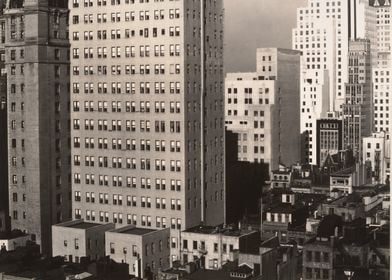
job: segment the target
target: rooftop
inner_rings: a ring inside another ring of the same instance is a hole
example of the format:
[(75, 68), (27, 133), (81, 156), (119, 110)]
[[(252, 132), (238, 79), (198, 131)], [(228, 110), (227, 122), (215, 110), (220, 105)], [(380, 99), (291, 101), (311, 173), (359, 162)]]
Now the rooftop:
[(80, 229), (87, 229), (98, 226), (101, 226), (101, 224), (95, 223), (83, 222), (79, 222), (81, 223), (77, 223), (66, 225), (66, 227)]
[(123, 234), (136, 235), (143, 235), (148, 234), (154, 232), (158, 231), (157, 230), (144, 228), (139, 228), (131, 226), (127, 226), (125, 227), (113, 230), (111, 232), (119, 233)]
[(288, 203), (280, 203), (280, 204), (273, 206), (267, 209), (266, 212), (277, 213), (292, 213), (301, 208), (305, 206), (301, 205), (298, 204), (292, 205)]
[(331, 176), (350, 176), (355, 170), (355, 168), (353, 167), (348, 167), (350, 168), (346, 168), (338, 171), (332, 174)]
[(185, 232), (193, 233), (206, 234), (222, 234), (226, 236), (237, 236), (237, 237), (248, 234), (254, 231), (250, 230), (243, 229), (225, 228), (218, 227), (204, 226), (197, 226), (192, 228), (191, 228), (184, 231)]

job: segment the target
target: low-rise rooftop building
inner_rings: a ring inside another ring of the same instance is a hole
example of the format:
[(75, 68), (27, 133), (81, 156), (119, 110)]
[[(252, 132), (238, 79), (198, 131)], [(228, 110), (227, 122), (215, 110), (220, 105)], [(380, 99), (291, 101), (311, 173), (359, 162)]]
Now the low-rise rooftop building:
[(129, 264), (129, 274), (139, 278), (148, 277), (152, 277), (158, 274), (158, 270), (167, 269), (170, 265), (170, 229), (168, 228), (159, 230), (143, 228), (139, 228), (131, 225), (120, 228), (110, 230), (105, 233), (106, 243), (106, 255), (116, 262)]
[(258, 247), (260, 243), (260, 233), (254, 230), (227, 228), (200, 226), (183, 231), (181, 234), (181, 263), (185, 264), (192, 261), (199, 261), (201, 267), (214, 270), (221, 269), (224, 264), (235, 260), (234, 252), (239, 250), (241, 248), (254, 247)]
[(79, 263), (82, 257), (86, 257), (92, 260), (97, 260), (105, 256), (105, 232), (114, 228), (114, 224), (100, 224), (88, 222), (84, 222), (83, 220), (75, 220), (58, 224), (52, 226), (52, 241), (53, 239), (52, 252), (53, 256), (63, 256), (66, 261)]

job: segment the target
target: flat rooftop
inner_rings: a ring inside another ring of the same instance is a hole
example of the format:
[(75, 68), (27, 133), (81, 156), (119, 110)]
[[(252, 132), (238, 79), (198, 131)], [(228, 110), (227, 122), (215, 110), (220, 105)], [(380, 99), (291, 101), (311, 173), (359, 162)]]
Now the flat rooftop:
[(157, 230), (144, 228), (139, 228), (136, 227), (132, 228), (126, 228), (122, 230), (120, 227), (120, 229), (113, 231), (115, 232), (124, 234), (137, 235), (143, 235), (148, 234), (154, 232), (158, 231)]
[(96, 226), (100, 226), (102, 224), (94, 223), (85, 222), (81, 222), (79, 223), (71, 224), (66, 226), (66, 227), (73, 228), (82, 229), (86, 229), (91, 228)]
[(343, 169), (336, 172), (331, 175), (331, 176), (335, 177), (333, 176), (350, 176), (355, 170), (355, 168), (353, 167), (348, 167), (350, 168)]
[(254, 231), (250, 230), (240, 229), (242, 230), (237, 229), (227, 228), (223, 228), (207, 226), (197, 226), (195, 227), (194, 227), (184, 231), (185, 232), (193, 233), (206, 234), (222, 234), (226, 236), (237, 236), (237, 237), (248, 234)]

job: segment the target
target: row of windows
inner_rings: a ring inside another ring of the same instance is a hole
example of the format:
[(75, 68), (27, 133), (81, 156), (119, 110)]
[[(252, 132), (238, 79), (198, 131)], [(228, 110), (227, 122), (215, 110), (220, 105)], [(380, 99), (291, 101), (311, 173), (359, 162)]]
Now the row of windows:
[[(138, 225), (138, 219), (137, 215), (133, 214), (126, 214), (126, 220), (124, 220), (124, 215), (121, 213), (113, 213), (111, 222), (110, 220), (108, 212), (100, 211), (99, 214), (99, 222), (103, 222), (107, 223), (112, 222), (118, 224), (123, 224), (123, 223), (135, 225), (135, 226), (140, 225), (146, 227), (152, 227), (152, 220), (151, 216), (141, 215), (139, 221)], [(166, 228), (167, 224), (166, 220), (170, 220), (171, 224), (170, 225), (171, 229), (177, 229), (181, 230), (181, 219), (161, 217), (156, 217), (156, 221), (155, 226), (157, 228)], [(96, 221), (96, 215), (94, 210), (86, 210), (86, 214), (85, 219), (87, 221)], [(82, 219), (82, 209), (75, 209), (75, 219)]]
[[(122, 33), (121, 29), (111, 29), (110, 32), (110, 39), (113, 40), (122, 39), (121, 33)], [(168, 27), (168, 35), (171, 37), (180, 37), (180, 27), (176, 26), (177, 27)], [(158, 28), (151, 28), (151, 37), (158, 37), (159, 33), (161, 36), (166, 36), (166, 29), (161, 29), (160, 32), (158, 30)], [(108, 39), (108, 30), (97, 30), (97, 40), (104, 40)], [(136, 36), (136, 30), (130, 29), (124, 29), (124, 39), (128, 39)], [(150, 28), (139, 29), (139, 36), (146, 38), (150, 37)], [(93, 31), (84, 31), (84, 40), (94, 40)], [(79, 41), (80, 39), (79, 31), (72, 32), (72, 37), (73, 41)], [(200, 30), (194, 29), (194, 37), (200, 36)]]
[[(130, 4), (141, 3), (139, 4), (146, 3), (150, 3), (150, 0), (124, 0), (125, 4)], [(93, 7), (94, 0), (84, 0), (83, 3), (84, 3), (84, 7)], [(97, 5), (100, 6), (106, 6), (106, 0), (97, 0)], [(111, 5), (119, 5), (121, 4), (121, 0), (111, 0)], [(73, 0), (73, 7), (75, 8), (79, 7), (79, 0)], [(165, 0), (151, 0), (151, 2), (157, 3), (161, 2), (165, 2)], [(180, 1), (178, 0), (166, 0), (171, 2), (176, 1)]]
[[(123, 150), (123, 149), (131, 151), (137, 150), (137, 141), (134, 139), (127, 139), (123, 140), (119, 138), (111, 139), (112, 144), (111, 148), (114, 150)], [(166, 152), (166, 140), (155, 140), (155, 146), (154, 148), (156, 152)], [(109, 138), (98, 138), (98, 142), (97, 149), (109, 149)], [(170, 152), (181, 152), (181, 145), (180, 141), (176, 141), (172, 140), (170, 143)], [(87, 137), (84, 140), (84, 148), (89, 149), (95, 149), (95, 139)], [(145, 140), (141, 139), (139, 149), (144, 151), (145, 150), (151, 150), (151, 140)], [(193, 150), (194, 151), (198, 150), (199, 142), (196, 140), (192, 141), (189, 141), (187, 146), (188, 152)], [(81, 142), (80, 137), (73, 137), (74, 148), (81, 148)], [(213, 140), (214, 147), (217, 147), (218, 145), (223, 143), (223, 136), (220, 140), (220, 144), (218, 137), (215, 137), (214, 142)], [(264, 134), (260, 134), (260, 139), (264, 139)], [(255, 134), (255, 140), (259, 136)], [(124, 141), (124, 146), (122, 145)], [(15, 143), (16, 146), (16, 140)]]
[[(123, 165), (123, 158), (119, 157), (112, 157), (111, 168), (116, 168), (120, 169), (124, 168), (131, 169), (136, 169), (136, 159), (132, 158), (125, 158)], [(170, 171), (174, 171), (179, 172), (181, 171), (181, 166), (180, 161), (170, 160)], [(151, 166), (150, 159), (140, 159), (140, 168), (143, 170), (151, 170)], [(90, 167), (95, 167), (95, 156), (85, 156), (85, 166)], [(104, 157), (100, 156), (98, 159), (98, 167), (108, 167), (108, 157)], [(156, 170), (166, 170), (165, 163), (160, 160), (156, 160)], [(80, 156), (75, 154), (74, 159), (74, 166), (80, 166)]]
[[(126, 163), (124, 164), (124, 168), (129, 169), (137, 169), (137, 158), (126, 158)], [(166, 161), (163, 159), (156, 159), (154, 171), (166, 171)], [(181, 162), (178, 160), (170, 160), (170, 172), (181, 172)], [(139, 164), (141, 170), (151, 170), (151, 159), (140, 159), (140, 166)], [(123, 178), (120, 176), (112, 176), (112, 186), (123, 186)], [(107, 175), (99, 175), (99, 185), (104, 186), (102, 185), (109, 186), (109, 180)], [(85, 177), (85, 184), (95, 184), (95, 177), (93, 174)], [(104, 157), (99, 157), (98, 167), (108, 167)], [(78, 173), (74, 173), (74, 184), (81, 184), (81, 175)], [(119, 159), (117, 157), (117, 161), (113, 163), (112, 168), (123, 168), (122, 161), (118, 161)], [(128, 187), (132, 186), (129, 181), (127, 176), (127, 185)], [(199, 167), (196, 164), (194, 167), (195, 168)], [(16, 174), (15, 179), (16, 181)], [(78, 166), (78, 164), (75, 165)]]
[[(271, 90), (268, 88), (259, 88), (258, 91), (259, 94), (269, 94), (269, 90)], [(227, 91), (228, 94), (232, 94), (230, 93), (237, 94), (238, 92), (238, 88), (228, 88)], [(244, 88), (244, 93), (247, 94), (252, 94), (253, 92), (253, 88)]]
[[(97, 47), (96, 51), (98, 58), (107, 58), (108, 49), (110, 49), (112, 58), (121, 57), (122, 47), (118, 46), (113, 46), (111, 47)], [(166, 45), (154, 45), (153, 48), (154, 56), (157, 57), (161, 56), (161, 57), (165, 56), (166, 50)], [(136, 46), (125, 46), (123, 48), (124, 52), (124, 56), (128, 58), (131, 57), (136, 57)], [(149, 45), (143, 45), (139, 47), (139, 57), (151, 57), (151, 50)], [(171, 56), (180, 56), (180, 45), (176, 44), (170, 44), (168, 47), (170, 57)], [(84, 53), (90, 56), (90, 53), (94, 53), (93, 48), (85, 48)], [(194, 48), (194, 53), (200, 52), (200, 48), (199, 50), (195, 45)], [(74, 54), (78, 55), (79, 51), (77, 48), (74, 52)], [(187, 54), (189, 54), (191, 47), (189, 44)], [(90, 36), (88, 32), (87, 36)], [(84, 35), (86, 36), (86, 31)]]
[[(269, 103), (269, 99), (267, 98), (264, 99), (260, 98), (258, 100), (258, 104), (263, 104), (268, 105)], [(228, 98), (227, 101), (228, 104), (238, 104), (238, 99), (236, 98), (230, 99), (232, 98)], [(244, 98), (244, 104), (253, 104), (253, 99), (251, 98)]]
[[(119, 194), (112, 194), (112, 205), (116, 205), (120, 206), (124, 205), (128, 206), (137, 207), (138, 205), (143, 208), (152, 208), (152, 198), (147, 196), (141, 196), (138, 203), (138, 197), (129, 195), (125, 196)], [(182, 206), (181, 199), (170, 199), (170, 210), (175, 210), (180, 211)], [(166, 209), (166, 198), (157, 197), (155, 200), (155, 209)], [(99, 197), (98, 204), (109, 204), (109, 194), (105, 193), (99, 193)], [(86, 203), (95, 203), (95, 192), (87, 192), (85, 199)], [(74, 198), (76, 202), (81, 202), (81, 191), (74, 191)], [(188, 209), (191, 207), (188, 205)]]
[[(123, 140), (119, 138), (113, 138), (111, 148), (114, 150), (137, 150), (137, 141), (134, 139), (126, 139), (123, 146)], [(141, 139), (140, 142), (139, 149), (142, 151), (152, 151), (152, 141), (148, 139)], [(165, 152), (166, 150), (166, 140), (155, 140), (155, 144), (154, 149), (155, 152)], [(181, 142), (172, 140), (167, 142), (170, 143), (170, 149), (167, 149), (171, 152), (181, 152)], [(98, 149), (108, 149), (108, 138), (98, 138)], [(95, 149), (94, 138), (85, 138), (85, 149)], [(87, 160), (90, 162), (88, 166), (94, 166), (94, 156), (89, 156), (91, 157), (86, 156), (85, 159), (87, 165)], [(80, 148), (80, 138), (76, 137), (74, 139), (74, 148)], [(80, 156), (75, 154), (74, 159), (74, 165), (80, 165)]]
[[(136, 17), (136, 11), (128, 11), (124, 12), (124, 16), (123, 21), (135, 21)], [(139, 11), (138, 16), (139, 21), (146, 21), (150, 20), (150, 10), (144, 11)], [(153, 13), (154, 17), (152, 18), (155, 20), (163, 20), (165, 17), (165, 10), (161, 9), (162, 10), (154, 10)], [(180, 9), (168, 9), (169, 19), (176, 19), (180, 18)], [(110, 13), (110, 20), (113, 24), (113, 22), (121, 22), (122, 18), (122, 12), (117, 12), (115, 13)], [(94, 24), (94, 14), (83, 14), (83, 24)], [(98, 13), (96, 16), (97, 23), (107, 23), (108, 14), (106, 13)], [(79, 19), (79, 15), (74, 15), (72, 18), (72, 22), (74, 25), (80, 23)]]
[[(79, 76), (81, 73), (85, 75), (92, 75), (96, 74), (101, 75), (108, 75), (109, 72), (112, 75), (121, 75), (122, 73), (128, 75), (148, 75), (153, 74), (157, 75), (172, 74), (181, 74), (181, 64), (170, 64), (168, 70), (170, 71), (166, 73), (166, 68), (164, 64), (156, 64), (152, 65), (148, 64), (132, 65), (128, 65), (121, 66), (123, 65), (99, 65), (95, 67), (93, 66), (85, 66), (82, 68), (79, 66), (73, 66), (72, 71), (73, 76)], [(196, 74), (201, 72), (201, 66), (197, 64), (192, 65), (187, 63), (185, 70), (187, 74), (191, 73), (192, 71)], [(216, 73), (221, 70), (221, 67), (217, 65), (210, 65), (207, 70), (207, 72), (212, 73)], [(55, 74), (58, 78), (60, 72), (55, 69)], [(69, 73), (69, 68), (67, 68), (67, 76)]]
[[(136, 120), (125, 120), (125, 126), (122, 125), (122, 120), (112, 120), (110, 129), (108, 125), (108, 120), (103, 120), (99, 119), (97, 129), (99, 131), (122, 131), (122, 130), (134, 132), (137, 131)], [(181, 121), (170, 121), (169, 123), (170, 133), (181, 133)], [(139, 131), (142, 132), (151, 132), (151, 120), (140, 120)], [(155, 121), (155, 132), (162, 133), (166, 132), (166, 121)], [(93, 119), (88, 120), (86, 119), (84, 123), (84, 130), (94, 130), (95, 128)], [(73, 119), (73, 130), (81, 130), (81, 123), (79, 119)], [(193, 130), (197, 131), (200, 125), (198, 121), (194, 121), (193, 126)], [(191, 122), (188, 122), (188, 130), (192, 130), (192, 126)]]
[[(169, 94), (180, 94), (181, 90), (181, 86), (180, 82), (172, 82), (168, 83), (162, 82), (157, 82), (153, 83), (147, 82), (139, 82), (139, 94), (151, 94), (151, 87), (154, 86), (154, 94), (165, 94), (167, 86), (169, 87)], [(136, 94), (136, 82), (124, 82), (125, 89), (123, 92), (122, 87), (122, 82), (111, 82), (110, 85), (110, 90), (112, 94), (119, 94), (123, 93), (128, 94)], [(108, 83), (104, 82), (97, 82), (97, 90), (98, 94), (104, 94), (108, 93)], [(87, 94), (94, 94), (94, 83), (85, 82), (83, 83), (84, 93)], [(80, 83), (72, 83), (72, 92), (75, 94), (79, 94), (81, 90), (80, 89)], [(199, 86), (195, 82), (193, 90), (196, 92)], [(11, 92), (15, 94), (16, 86), (13, 92), (13, 88), (11, 85)], [(21, 85), (21, 89), (24, 93), (24, 86)], [(188, 88), (191, 93), (190, 86), (189, 88)]]
[[(111, 101), (111, 112), (122, 112), (122, 104), (125, 104), (125, 112), (134, 112), (149, 113), (151, 110), (151, 103), (155, 104), (154, 105), (154, 113), (166, 113), (166, 106), (164, 101), (157, 101), (153, 102), (147, 101), (140, 101), (137, 109), (136, 101), (127, 101), (123, 102), (119, 101)], [(169, 113), (181, 113), (181, 103), (172, 101), (173, 102), (169, 102)], [(108, 112), (108, 101), (98, 101), (97, 105), (98, 112)], [(94, 112), (94, 101), (84, 101), (84, 112)], [(73, 112), (80, 112), (80, 101), (73, 101)]]

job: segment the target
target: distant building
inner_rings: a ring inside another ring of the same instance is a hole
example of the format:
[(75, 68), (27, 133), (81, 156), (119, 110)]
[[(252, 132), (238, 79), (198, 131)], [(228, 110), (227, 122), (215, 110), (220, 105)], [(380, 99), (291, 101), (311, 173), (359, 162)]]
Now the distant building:
[(300, 161), (300, 122), (299, 118), (300, 106), (299, 86), (300, 52), (291, 50), (272, 48), (257, 49), (257, 71), (253, 73), (227, 73), (225, 84), (226, 128), (238, 134), (238, 157), (239, 161), (260, 162), (269, 164), (271, 170), (278, 168), (279, 164), (291, 165)]
[(52, 1), (24, 1), (12, 0), (5, 3), (4, 14), (6, 30), (5, 37), (5, 64), (7, 75), (8, 133), (9, 199), (11, 222), (12, 229), (19, 229), (31, 235), (33, 239), (40, 245), (43, 253), (47, 255), (51, 255), (51, 225), (70, 219), (71, 203), (70, 196), (71, 186), (69, 181), (70, 175), (70, 134), (69, 55), (68, 25), (69, 13), (66, 0)]
[(52, 226), (52, 256), (63, 256), (66, 261), (72, 263), (79, 263), (83, 257), (91, 260), (97, 260), (105, 256), (105, 232), (114, 228), (114, 224), (100, 224), (88, 222), (84, 222), (83, 220), (75, 220), (57, 224)]
[(371, 58), (370, 41), (366, 40), (351, 40), (349, 44), (349, 56), (348, 73), (349, 71), (348, 81), (345, 85), (345, 102), (343, 105), (343, 123), (344, 149), (352, 149), (355, 158), (359, 161), (361, 160), (362, 152), (362, 138), (371, 135), (373, 125), (372, 121), (373, 117), (373, 111), (371, 81)]
[(270, 189), (279, 188), (285, 189), (289, 189), (293, 180), (293, 171), (285, 166), (279, 164), (279, 168), (271, 171), (270, 182)]
[(337, 119), (333, 118), (329, 118), (325, 119), (318, 119), (316, 122), (316, 156), (315, 156), (317, 164), (320, 168), (324, 164), (326, 159), (327, 159), (328, 155), (332, 155), (336, 154), (343, 149), (343, 131), (342, 120)]
[(358, 194), (354, 193), (355, 194), (344, 195), (337, 198), (330, 198), (326, 201), (322, 203), (319, 208), (319, 216), (337, 215), (341, 217), (342, 221), (349, 222), (355, 219), (360, 218), (365, 218), (365, 208), (361, 198)]
[(345, 84), (349, 79), (347, 69), (349, 62), (348, 52), (350, 39), (365, 38), (370, 38), (372, 49), (376, 44), (376, 13), (374, 8), (369, 6), (369, 0), (344, 0), (340, 1), (328, 0), (308, 0), (306, 6), (297, 9), (297, 25), (293, 32), (292, 48), (302, 51), (303, 55), (301, 62), (301, 131), (305, 153), (304, 157), (305, 163), (316, 164), (316, 146), (315, 123), (317, 119), (326, 117), (327, 112), (342, 112), (342, 106), (345, 102)]
[(376, 24), (377, 34), (377, 46), (376, 50), (377, 54), (376, 66), (372, 70), (373, 95), (374, 105), (374, 132), (390, 132), (391, 119), (390, 106), (391, 89), (390, 85), (392, 80), (392, 72), (391, 68), (392, 64), (391, 59), (391, 30), (392, 30), (390, 21), (392, 13), (391, 4), (391, 0), (371, 0), (372, 4), (376, 10), (377, 20)]
[(105, 235), (105, 254), (118, 263), (125, 263), (129, 264), (129, 274), (140, 278), (157, 276), (158, 271), (170, 267), (170, 229), (156, 229), (138, 228), (132, 225), (107, 231)]
[[(243, 229), (235, 229), (225, 228), (227, 229), (200, 226), (186, 230), (181, 233), (181, 263), (185, 264), (192, 261), (198, 261), (203, 268), (215, 270), (221, 269), (224, 264), (235, 260), (235, 252), (243, 248), (244, 250), (249, 247), (257, 247), (260, 243), (260, 233), (256, 231)], [(171, 241), (171, 246), (174, 246), (173, 241)]]
[(340, 235), (342, 228), (341, 218), (335, 215), (331, 215), (324, 218), (320, 224), (318, 230), (317, 237), (304, 245), (302, 257), (303, 256), (302, 262), (303, 268), (303, 279), (327, 279), (331, 280), (335, 279), (335, 274), (333, 265), (336, 254), (335, 251), (335, 246), (337, 239)]
[(355, 166), (342, 169), (338, 171), (331, 174), (330, 177), (330, 192), (335, 190), (340, 191), (351, 194), (353, 191), (353, 187), (355, 187), (371, 183), (371, 172), (369, 164), (361, 165), (363, 164), (356, 164)]
[(280, 242), (285, 243), (289, 242), (288, 232), (289, 230), (306, 224), (306, 220), (309, 215), (309, 209), (307, 205), (303, 205), (300, 201), (297, 201), (296, 195), (292, 191), (288, 190), (281, 193), (281, 202), (270, 206), (263, 210), (265, 213), (265, 219), (262, 225), (262, 234), (263, 238), (268, 238), (274, 236), (278, 236)]
[(363, 155), (362, 157), (364, 162), (369, 161), (371, 164), (373, 181), (376, 183), (387, 184), (390, 182), (391, 166), (391, 142), (390, 135), (384, 132), (374, 133), (371, 136), (363, 138)]

